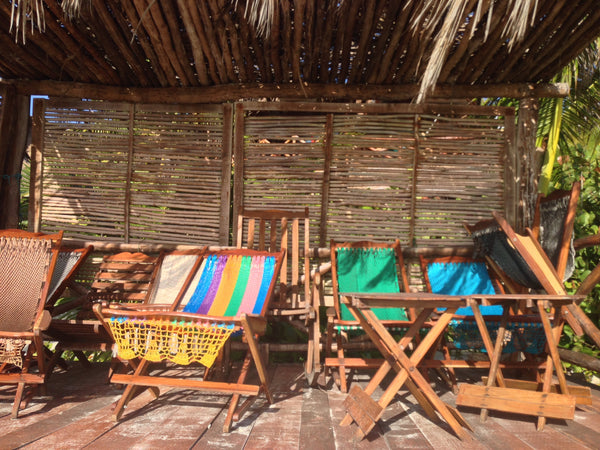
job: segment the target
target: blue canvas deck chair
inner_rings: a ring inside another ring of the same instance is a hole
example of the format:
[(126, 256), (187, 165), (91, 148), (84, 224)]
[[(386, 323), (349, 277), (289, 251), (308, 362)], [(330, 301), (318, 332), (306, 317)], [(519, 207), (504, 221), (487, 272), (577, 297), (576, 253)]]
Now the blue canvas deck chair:
[[(53, 270), (56, 265), (58, 251), (63, 233), (49, 235), (38, 233), (31, 233), (19, 230), (1, 230), (0, 235), (0, 384), (16, 385), (16, 392), (11, 416), (17, 419), (26, 385), (38, 386), (45, 384), (45, 355), (42, 332), (49, 326), (51, 318), (49, 313), (44, 309), (49, 293)], [(37, 371), (31, 366), (34, 356), (37, 363)]]
[[(284, 252), (266, 252), (241, 249), (205, 253), (197, 274), (186, 277), (173, 304), (105, 307), (98, 303), (94, 310), (114, 338), (119, 357), (126, 360), (140, 360), (134, 374), (114, 374), (110, 382), (126, 385), (125, 389), (113, 412), (114, 420), (119, 420), (124, 409), (139, 387), (148, 388), (164, 386), (186, 389), (233, 394), (224, 425), (224, 431), (229, 432), (233, 420), (237, 420), (260, 393), (264, 392), (270, 403), (273, 399), (269, 388), (265, 364), (259, 350), (257, 338), (266, 332), (266, 315), (281, 266)], [(150, 362), (166, 361), (179, 365), (199, 363), (208, 368), (213, 364), (223, 346), (232, 334), (242, 331), (248, 350), (236, 383), (212, 381), (204, 379), (162, 376), (150, 373)], [(245, 383), (252, 361), (257, 369), (259, 380), (257, 385)], [(242, 395), (249, 396), (248, 400), (238, 407)], [(186, 303), (181, 310), (182, 302)]]
[[(420, 256), (421, 267), (424, 278), (426, 290), (433, 293), (449, 295), (491, 295), (504, 293), (504, 288), (495, 276), (490, 276), (484, 260), (458, 256), (428, 258)], [(456, 379), (454, 375), (454, 368), (489, 368), (489, 361), (481, 361), (481, 358), (473, 359), (473, 351), (486, 352), (485, 343), (482, 339), (471, 307), (464, 307), (457, 310), (454, 318), (450, 323), (446, 341), (442, 347), (444, 359), (438, 361), (431, 358), (423, 362), (424, 367), (444, 367), (449, 370), (451, 386), (456, 391)], [(544, 350), (545, 339), (538, 320), (530, 316), (512, 316), (508, 324), (511, 334), (511, 340), (507, 342), (503, 349), (503, 353), (513, 353), (519, 351), (537, 354)], [(484, 305), (479, 308), (492, 339), (496, 337), (503, 310), (502, 305)], [(461, 359), (452, 359), (448, 349), (449, 345), (460, 351)]]
[[(364, 349), (369, 342), (362, 339), (363, 334), (360, 330), (359, 322), (354, 318), (346, 306), (342, 304), (340, 296), (345, 293), (392, 293), (407, 292), (408, 279), (399, 241), (392, 243), (378, 243), (365, 241), (350, 243), (339, 243), (331, 240), (331, 267), (334, 309), (328, 312), (325, 367), (330, 368), (338, 367), (339, 373), (340, 390), (346, 393), (348, 389), (346, 368), (351, 367), (357, 368), (380, 367), (378, 360), (359, 357), (346, 358), (346, 351), (353, 349)], [(402, 330), (410, 325), (409, 314), (404, 308), (381, 308), (373, 310), (386, 327)], [(335, 337), (337, 357), (331, 357)]]

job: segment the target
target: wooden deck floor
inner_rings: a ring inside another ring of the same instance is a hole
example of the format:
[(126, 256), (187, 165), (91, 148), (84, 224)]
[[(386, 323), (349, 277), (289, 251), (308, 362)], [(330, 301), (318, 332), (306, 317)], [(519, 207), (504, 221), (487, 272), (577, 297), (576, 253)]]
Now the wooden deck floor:
[[(355, 425), (340, 428), (339, 424), (345, 413), (343, 406), (345, 395), (329, 382), (312, 389), (306, 388), (300, 365), (270, 365), (272, 384), (276, 402), (269, 406), (262, 397), (240, 421), (235, 423), (232, 432), (224, 435), (222, 428), (228, 397), (174, 389), (162, 392), (158, 400), (151, 401), (147, 392), (133, 400), (119, 424), (111, 420), (111, 406), (119, 398), (120, 387), (105, 383), (107, 366), (95, 364), (91, 369), (75, 365), (66, 372), (54, 373), (49, 382), (48, 396), (35, 398), (16, 421), (9, 416), (14, 388), (0, 386), (0, 448), (88, 449), (125, 448), (150, 449), (265, 449), (361, 449), (436, 448), (468, 450), (478, 448), (503, 449), (510, 448), (559, 449), (600, 448), (600, 387), (593, 388), (593, 405), (577, 408), (574, 421), (550, 420), (542, 432), (536, 432), (534, 418), (493, 412), (485, 424), (480, 423), (478, 411), (461, 408), (461, 412), (474, 429), (472, 442), (462, 442), (453, 435), (449, 428), (431, 422), (409, 394), (403, 391), (396, 398), (374, 430), (362, 441), (354, 439)], [(439, 382), (435, 388), (449, 404), (454, 404), (454, 395)], [(368, 376), (363, 373), (356, 381), (365, 386)]]

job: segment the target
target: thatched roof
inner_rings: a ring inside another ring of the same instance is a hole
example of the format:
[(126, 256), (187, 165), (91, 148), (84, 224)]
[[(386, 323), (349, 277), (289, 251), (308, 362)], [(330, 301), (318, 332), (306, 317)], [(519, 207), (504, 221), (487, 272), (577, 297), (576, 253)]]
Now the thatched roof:
[[(323, 1), (319, 0), (179, 0), (175, 1), (129, 0), (82, 1), (79, 15), (70, 20), (65, 16), (59, 0), (35, 0), (43, 6), (45, 32), (28, 23), (23, 44), (23, 29), (10, 31), (11, 15), (19, 0), (0, 2), (0, 77), (5, 80), (76, 82), (94, 85), (140, 88), (170, 87), (175, 88), (232, 85), (248, 87), (269, 86), (290, 87), (310, 97), (315, 87), (335, 85), (341, 88), (375, 86), (393, 87), (414, 86), (410, 96), (416, 96), (420, 85), (423, 94), (432, 83), (461, 86), (547, 82), (567, 63), (600, 34), (600, 9), (596, 0), (541, 1), (533, 0), (414, 0), (410, 1), (368, 0)], [(45, 90), (38, 82), (34, 90)], [(63, 6), (73, 2), (62, 0)]]

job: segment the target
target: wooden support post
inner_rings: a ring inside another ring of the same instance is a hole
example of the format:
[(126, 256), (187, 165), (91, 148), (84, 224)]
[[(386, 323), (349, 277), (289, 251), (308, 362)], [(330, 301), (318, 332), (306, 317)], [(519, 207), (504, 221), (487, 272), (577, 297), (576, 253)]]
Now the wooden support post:
[(536, 145), (536, 138), (538, 118), (539, 103), (538, 99), (529, 97), (520, 99), (516, 136), (517, 167), (520, 169), (516, 175), (522, 180), (518, 185), (519, 189), (518, 202), (519, 208), (516, 219), (513, 223), (520, 229), (526, 226), (531, 226), (537, 195), (537, 186), (543, 155), (543, 149), (539, 149)]

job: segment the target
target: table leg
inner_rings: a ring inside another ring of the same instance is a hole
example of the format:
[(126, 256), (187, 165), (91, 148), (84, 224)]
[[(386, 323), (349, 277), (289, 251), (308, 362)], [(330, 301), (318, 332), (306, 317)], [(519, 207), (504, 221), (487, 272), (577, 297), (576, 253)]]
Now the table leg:
[[(543, 383), (542, 392), (550, 392), (552, 380), (553, 370), (556, 370), (557, 377), (559, 382), (561, 393), (569, 395), (569, 391), (558, 351), (558, 344), (564, 323), (564, 319), (559, 309), (555, 311), (555, 316), (554, 325), (552, 325), (545, 309), (543, 300), (537, 302), (539, 313), (547, 340), (547, 345), (548, 353), (545, 370), (543, 378)], [(539, 415), (537, 426), (538, 431), (543, 430), (546, 422), (546, 417)]]
[[(378, 403), (383, 410), (375, 420), (379, 420), (383, 411), (389, 404), (398, 391), (409, 377), (419, 391), (417, 399), (427, 412), (437, 410), (446, 422), (461, 439), (469, 438), (463, 427), (467, 423), (457, 411), (452, 411), (438, 396), (418, 370), (418, 364), (426, 355), (431, 347), (446, 328), (457, 308), (449, 308), (436, 322), (409, 358), (404, 352), (404, 347), (397, 343), (371, 310), (357, 311), (357, 317), (365, 330), (376, 344), (382, 353), (392, 356), (400, 367), (396, 368), (399, 372)], [(424, 312), (429, 316), (431, 310)], [(413, 326), (420, 325), (416, 322)]]
[[(474, 301), (472, 308), (487, 351), (491, 362), (490, 369), (487, 382), (487, 386), (492, 386), (496, 380), (500, 387), (505, 387), (505, 382), (499, 367), (504, 341), (506, 326), (508, 321), (509, 309), (509, 305), (503, 305), (503, 313), (497, 335), (495, 344), (493, 350), (491, 347), (491, 339), (486, 325), (478, 306)], [(480, 415), (481, 422), (486, 422), (488, 415), (488, 409), (482, 408)]]

